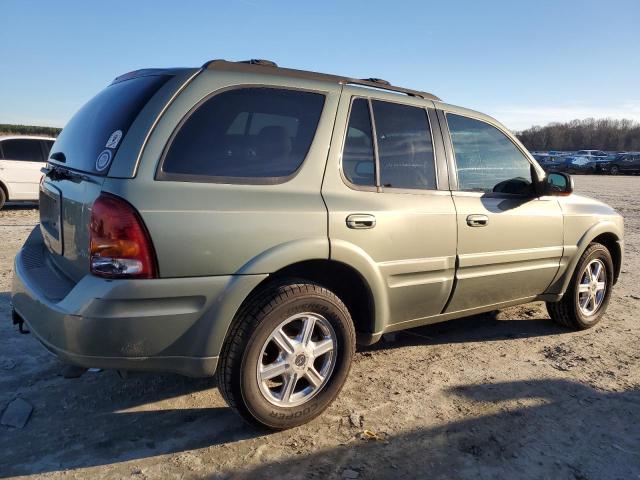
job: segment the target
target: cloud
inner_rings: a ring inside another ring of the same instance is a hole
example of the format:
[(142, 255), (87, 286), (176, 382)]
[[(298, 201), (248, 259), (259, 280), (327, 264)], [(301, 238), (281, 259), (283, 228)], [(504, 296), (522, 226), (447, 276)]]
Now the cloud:
[(580, 105), (576, 106), (556, 106), (548, 107), (526, 106), (498, 107), (489, 111), (489, 113), (512, 130), (517, 131), (525, 129), (533, 125), (544, 125), (554, 122), (564, 122), (576, 119), (597, 118), (630, 119), (640, 122), (640, 103), (627, 103), (622, 105), (609, 107)]

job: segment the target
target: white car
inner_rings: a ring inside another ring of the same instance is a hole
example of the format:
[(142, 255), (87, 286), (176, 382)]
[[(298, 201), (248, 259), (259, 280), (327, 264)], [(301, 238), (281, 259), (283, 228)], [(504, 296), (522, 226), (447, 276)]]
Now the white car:
[(0, 138), (0, 210), (7, 201), (37, 201), (39, 196), (39, 183), (42, 176), (41, 169), (45, 165), (51, 148), (55, 140), (55, 138), (30, 136), (5, 136)]

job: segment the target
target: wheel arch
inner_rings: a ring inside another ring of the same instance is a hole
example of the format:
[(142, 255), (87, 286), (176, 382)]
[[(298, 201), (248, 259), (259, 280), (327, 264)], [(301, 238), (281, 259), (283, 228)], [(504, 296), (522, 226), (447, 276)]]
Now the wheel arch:
[(596, 242), (605, 246), (609, 251), (612, 257), (614, 268), (614, 272), (613, 285), (617, 282), (620, 274), (622, 262), (622, 247), (620, 243), (620, 239), (612, 232), (605, 232), (593, 238), (589, 243)]
[[(613, 222), (608, 220), (599, 222), (590, 227), (582, 236), (575, 247), (569, 248), (565, 246), (566, 253), (561, 262), (561, 268), (546, 293), (563, 295), (567, 289), (579, 260), (591, 242), (597, 242), (602, 244), (610, 251), (614, 265), (614, 284), (617, 282), (621, 269), (623, 257), (623, 235), (621, 229)], [(562, 263), (565, 263), (564, 269)]]
[(362, 344), (372, 344), (379, 338), (375, 336), (376, 328), (376, 302), (371, 286), (364, 276), (354, 267), (345, 263), (328, 259), (311, 259), (298, 261), (287, 265), (271, 273), (252, 289), (238, 308), (236, 313), (241, 311), (250, 299), (271, 285), (291, 279), (316, 283), (332, 291), (345, 303), (351, 315), (358, 338), (358, 342)]
[(309, 260), (295, 263), (281, 269), (269, 276), (265, 283), (282, 279), (293, 278), (305, 280), (319, 284), (335, 293), (345, 304), (350, 312), (359, 341), (363, 343), (372, 343), (366, 339), (371, 336), (375, 330), (375, 300), (370, 286), (367, 281), (358, 270), (347, 264), (333, 260)]
[(6, 201), (9, 201), (10, 195), (9, 197), (9, 192), (8, 188), (4, 182), (0, 179), (0, 189), (4, 192)]

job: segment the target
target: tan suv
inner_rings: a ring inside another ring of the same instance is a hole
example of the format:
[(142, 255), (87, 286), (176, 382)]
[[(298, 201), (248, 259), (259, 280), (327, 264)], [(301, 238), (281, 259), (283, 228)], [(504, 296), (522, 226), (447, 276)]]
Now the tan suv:
[(117, 78), (74, 116), (54, 144), (40, 192), (40, 223), (16, 258), (13, 294), (14, 322), (29, 329), (61, 360), (84, 367), (170, 371), (196, 376), (217, 376), (222, 395), (247, 420), (276, 430), (308, 422), (327, 407), (345, 383), (356, 344), (374, 344), (382, 334), (537, 300), (546, 300), (551, 318), (571, 328), (585, 329), (600, 321), (622, 266), (623, 219), (608, 205), (572, 194), (572, 178), (559, 172), (546, 175), (527, 151), (500, 123), (481, 113), (449, 105), (431, 94), (397, 87), (378, 79), (361, 80), (282, 68), (265, 61), (233, 62), (214, 60), (200, 68), (140, 70)]

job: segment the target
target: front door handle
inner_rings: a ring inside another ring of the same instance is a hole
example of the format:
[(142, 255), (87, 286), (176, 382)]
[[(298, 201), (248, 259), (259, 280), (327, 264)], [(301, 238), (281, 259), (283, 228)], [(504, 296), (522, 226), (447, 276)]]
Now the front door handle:
[(483, 227), (488, 225), (489, 219), (487, 215), (479, 214), (472, 214), (474, 215), (469, 215), (466, 220), (467, 221), (467, 225), (471, 227)]
[(346, 223), (348, 228), (355, 229), (369, 229), (374, 228), (376, 224), (376, 220), (374, 215), (369, 214), (350, 214), (346, 219)]

